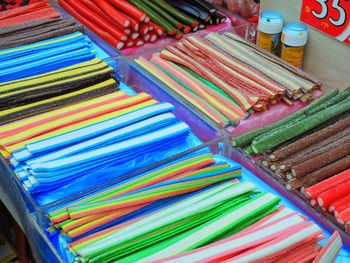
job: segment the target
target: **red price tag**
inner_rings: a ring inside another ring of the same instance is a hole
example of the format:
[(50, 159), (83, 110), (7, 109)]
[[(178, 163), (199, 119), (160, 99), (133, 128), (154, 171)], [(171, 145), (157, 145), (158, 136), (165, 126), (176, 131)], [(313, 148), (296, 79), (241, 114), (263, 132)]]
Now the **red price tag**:
[(350, 45), (350, 0), (303, 0), (300, 20), (309, 25), (337, 39), (338, 40)]

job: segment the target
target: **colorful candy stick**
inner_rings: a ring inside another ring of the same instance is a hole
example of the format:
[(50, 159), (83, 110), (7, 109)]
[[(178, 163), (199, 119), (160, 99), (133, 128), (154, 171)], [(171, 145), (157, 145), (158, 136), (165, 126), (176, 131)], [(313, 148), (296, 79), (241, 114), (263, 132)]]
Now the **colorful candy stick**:
[(140, 192), (123, 196), (119, 198), (96, 203), (89, 203), (91, 204), (75, 207), (69, 207), (68, 210), (71, 218), (76, 218), (76, 216), (84, 216), (97, 213), (116, 210), (125, 207), (137, 205), (146, 202), (151, 202), (156, 200), (190, 192), (203, 188), (209, 185), (226, 179), (233, 178), (234, 174), (230, 171), (219, 173), (218, 168), (215, 168), (214, 176), (210, 176), (210, 174), (202, 176), (197, 179), (193, 176), (185, 179), (172, 181), (167, 182), (164, 186), (161, 185), (157, 187), (157, 185), (153, 186), (149, 190), (145, 189)]
[(294, 216), (284, 218), (274, 221), (256, 229), (252, 229), (249, 231), (245, 230), (233, 236), (214, 243), (191, 251), (167, 258), (162, 259), (156, 262), (193, 262), (198, 261), (203, 262), (213, 262), (225, 259), (229, 255), (234, 255), (247, 249), (262, 244), (268, 240), (272, 240), (291, 227), (300, 224), (304, 222), (299, 215), (292, 215)]
[(177, 238), (177, 242), (163, 249), (142, 260), (149, 261), (149, 260), (154, 261), (166, 257), (184, 252), (201, 246), (205, 244), (214, 238), (243, 221), (253, 214), (257, 214), (262, 212), (267, 207), (273, 207), (279, 202), (279, 198), (269, 194), (267, 194), (259, 197), (245, 205), (242, 205), (240, 208), (225, 214), (212, 222), (191, 231), (190, 231)]
[(74, 130), (93, 124), (107, 120), (114, 117), (120, 116), (126, 113), (142, 108), (156, 104), (157, 102), (153, 100), (151, 100), (136, 105), (128, 108), (122, 109), (118, 111), (107, 114), (100, 117), (89, 120), (67, 127), (58, 130), (53, 132), (48, 133), (20, 143), (7, 147), (6, 151), (10, 152), (11, 153), (15, 151), (17, 151), (25, 147), (25, 144), (33, 143), (42, 140), (55, 136)]
[[(176, 76), (189, 86), (193, 88), (196, 93), (202, 95), (208, 101), (212, 102), (212, 105), (222, 112), (224, 114), (233, 120), (238, 120), (239, 116), (236, 115), (236, 112), (230, 112), (226, 107), (222, 108), (222, 104), (216, 100), (216, 98), (221, 96), (213, 97), (212, 98), (212, 94), (208, 94), (207, 91), (204, 86), (197, 82), (195, 82), (195, 80), (190, 78), (190, 75), (181, 70), (177, 66), (170, 64), (172, 62), (167, 62), (159, 57), (160, 56), (154, 56), (153, 55), (152, 60), (160, 66), (162, 66), (169, 72), (170, 72)], [(242, 115), (244, 115), (243, 111), (242, 113), (241, 111)]]
[(329, 239), (327, 243), (321, 250), (313, 262), (334, 262), (335, 259), (337, 254), (339, 253), (342, 247), (342, 241), (340, 236), (338, 232), (334, 232), (330, 239)]
[[(208, 209), (219, 200), (224, 201), (224, 200), (250, 191), (254, 189), (254, 186), (248, 183), (244, 183), (237, 185), (233, 185), (229, 182), (203, 192), (191, 198), (178, 203), (168, 208), (162, 210), (131, 225), (124, 228), (110, 236), (104, 241), (113, 240), (114, 245), (124, 241), (124, 242), (133, 238), (141, 233), (146, 233), (156, 227), (158, 228), (171, 222), (176, 219), (178, 220), (182, 218), (190, 216), (196, 213), (196, 211), (204, 211)], [(95, 254), (101, 249), (107, 250), (109, 247), (101, 244), (95, 244), (93, 247), (87, 246), (79, 252), (84, 256), (86, 252), (93, 256)], [(205, 198), (205, 202), (200, 202), (203, 198)], [(217, 195), (220, 191), (220, 197)], [(157, 223), (155, 227), (154, 222), (158, 222)], [(138, 227), (142, 225), (142, 229)], [(174, 214), (175, 211), (179, 211), (178, 212)]]
[[(77, 205), (80, 204), (93, 202), (106, 200), (114, 197), (152, 185), (174, 177), (178, 178), (177, 177), (182, 174), (184, 176), (189, 173), (192, 174), (193, 170), (202, 168), (214, 163), (214, 159), (212, 158), (211, 154), (207, 154), (203, 155), (197, 156), (181, 161), (177, 162), (166, 167), (157, 169), (157, 170), (147, 173), (139, 177), (134, 178), (124, 183), (90, 197), (85, 198), (80, 201), (72, 203)], [(52, 222), (55, 223), (70, 217), (69, 216), (68, 211), (60, 209), (60, 210), (50, 213), (49, 216)]]
[(193, 104), (197, 105), (197, 107), (202, 110), (201, 111), (205, 112), (209, 115), (210, 115), (212, 119), (217, 120), (221, 125), (225, 125), (224, 120), (215, 112), (211, 109), (206, 106), (203, 101), (198, 99), (190, 93), (188, 92), (176, 82), (174, 81), (164, 73), (162, 72), (156, 67), (150, 63), (145, 59), (141, 58), (139, 58), (136, 62), (140, 64), (149, 71), (151, 70), (152, 72), (157, 73), (153, 75), (155, 75), (159, 78), (170, 87), (175, 90), (182, 90), (182, 94), (186, 94), (186, 96), (191, 102)]
[(44, 122), (44, 125), (38, 126), (20, 133), (13, 136), (6, 137), (6, 139), (1, 139), (0, 142), (1, 146), (5, 148), (10, 146), (16, 144), (55, 130), (80, 122), (90, 119), (98, 117), (127, 107), (131, 105), (141, 103), (147, 101), (151, 98), (148, 94), (141, 94), (122, 100), (117, 97), (105, 104), (101, 104), (100, 106), (94, 105), (94, 107), (89, 107), (86, 111), (82, 110), (77, 112), (71, 112), (67, 114), (63, 118), (50, 122)]

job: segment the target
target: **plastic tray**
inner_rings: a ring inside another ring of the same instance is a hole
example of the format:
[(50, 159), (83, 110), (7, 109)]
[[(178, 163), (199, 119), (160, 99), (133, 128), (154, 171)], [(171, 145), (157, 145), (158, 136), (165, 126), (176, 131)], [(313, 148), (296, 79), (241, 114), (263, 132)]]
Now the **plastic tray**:
[[(35, 252), (39, 250), (40, 254), (37, 258), (50, 258), (50, 262), (65, 262), (60, 251), (60, 247), (58, 243), (58, 236), (48, 236), (40, 227), (35, 221), (33, 215), (28, 219), (31, 220), (30, 239)], [(279, 195), (277, 191), (270, 186), (251, 172), (251, 169), (242, 166), (243, 170), (243, 174), (242, 181), (249, 181), (258, 186), (260, 190), (270, 192), (274, 194)], [(350, 258), (350, 252), (349, 247), (344, 246), (340, 253), (335, 262), (338, 263), (342, 263), (349, 262)], [(302, 214), (305, 214), (297, 207), (290, 201), (288, 197), (282, 197), (281, 204), (286, 206)], [(323, 230), (327, 240), (330, 237), (332, 232), (330, 232), (323, 228)], [(235, 163), (236, 162), (221, 156), (215, 156), (220, 159), (223, 159), (229, 162)], [(326, 240), (325, 240), (320, 243), (323, 245), (325, 244)]]
[(231, 156), (232, 159), (240, 163), (273, 188), (278, 191), (281, 195), (285, 197), (292, 202), (298, 207), (306, 214), (312, 218), (317, 223), (322, 226), (330, 232), (338, 231), (342, 237), (343, 243), (347, 245), (347, 248), (350, 252), (350, 234), (346, 233), (339, 225), (329, 218), (325, 217), (321, 212), (313, 208), (305, 202), (305, 199), (301, 195), (296, 192), (286, 190), (284, 186), (281, 181), (271, 175), (261, 167), (257, 163), (251, 156), (247, 156), (239, 150), (233, 150)]

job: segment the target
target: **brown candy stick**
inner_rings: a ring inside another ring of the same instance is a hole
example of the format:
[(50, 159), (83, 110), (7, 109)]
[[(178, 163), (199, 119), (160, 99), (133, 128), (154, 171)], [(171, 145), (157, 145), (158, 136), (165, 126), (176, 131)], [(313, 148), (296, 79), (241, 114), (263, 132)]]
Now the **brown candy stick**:
[(292, 171), (293, 176), (296, 178), (302, 177), (325, 166), (337, 161), (340, 159), (344, 158), (345, 156), (350, 155), (350, 143), (346, 143), (330, 151), (321, 154), (314, 158), (308, 160), (300, 164), (293, 167), (291, 171)]
[(307, 188), (339, 173), (350, 168), (350, 155), (347, 156), (331, 164), (324, 167), (305, 176), (300, 178), (297, 178), (287, 183), (286, 186), (287, 190), (294, 190), (301, 187)]
[(330, 136), (343, 130), (350, 126), (350, 116), (341, 120), (330, 126), (320, 130), (314, 133), (286, 146), (275, 151), (271, 154), (270, 155), (270, 159), (274, 161), (280, 161), (278, 160), (284, 159), (293, 154), (311, 145), (320, 141), (324, 140)]
[(297, 155), (297, 156), (291, 159), (289, 159), (280, 166), (281, 171), (282, 170), (289, 170), (295, 165), (302, 163), (308, 159), (314, 158), (323, 153), (334, 149), (342, 145), (342, 144), (349, 143), (350, 141), (350, 127), (342, 132), (337, 134), (338, 136), (336, 138), (332, 137), (329, 138), (332, 139), (332, 142), (325, 145), (322, 145), (316, 149), (315, 149), (304, 154)]

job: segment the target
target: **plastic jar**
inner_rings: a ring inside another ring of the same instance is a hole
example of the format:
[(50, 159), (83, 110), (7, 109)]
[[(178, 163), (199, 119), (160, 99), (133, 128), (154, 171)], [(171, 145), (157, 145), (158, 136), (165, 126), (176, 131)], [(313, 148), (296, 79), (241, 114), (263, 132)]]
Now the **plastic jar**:
[(286, 61), (298, 68), (301, 68), (302, 66), (304, 54), (304, 48), (307, 42), (308, 32), (307, 26), (302, 23), (296, 22), (294, 23), (290, 23), (286, 24), (283, 30), (281, 39), (282, 43), (281, 58)]
[(258, 27), (259, 32), (258, 33), (258, 38), (257, 42), (258, 46), (276, 55), (280, 54), (279, 53), (280, 42), (281, 34), (283, 27), (283, 16), (279, 12), (273, 11), (263, 11), (260, 15)]

